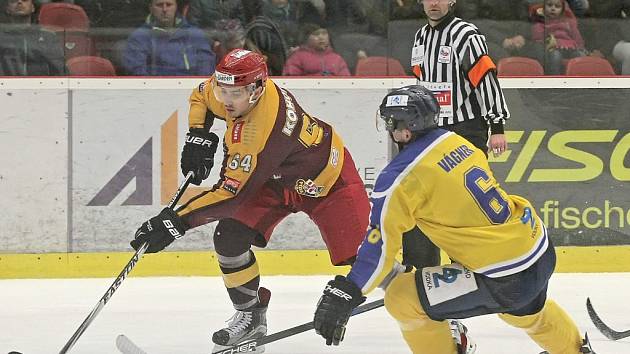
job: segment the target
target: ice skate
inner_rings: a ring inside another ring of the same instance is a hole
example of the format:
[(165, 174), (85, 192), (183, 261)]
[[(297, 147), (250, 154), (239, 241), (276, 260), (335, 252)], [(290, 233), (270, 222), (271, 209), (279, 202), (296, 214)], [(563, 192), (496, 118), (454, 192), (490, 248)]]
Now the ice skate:
[[(590, 344), (587, 333), (585, 333), (585, 337), (582, 342), (582, 346), (580, 347), (579, 352), (585, 354), (595, 354)], [(550, 354), (546, 351), (544, 351), (539, 354)]]
[(460, 321), (456, 320), (449, 320), (449, 325), (451, 332), (453, 338), (456, 344), (458, 354), (472, 354), (476, 353), (477, 344), (472, 341), (470, 337), (467, 333), (467, 328)]
[[(261, 287), (258, 292), (259, 304), (251, 308), (243, 310), (237, 310), (229, 321), (228, 326), (214, 333), (211, 339), (215, 344), (212, 352), (216, 352), (249, 341), (262, 338), (267, 332), (267, 328), (266, 313), (270, 296), (270, 290)], [(259, 346), (255, 350), (250, 353), (264, 353), (264, 346)]]

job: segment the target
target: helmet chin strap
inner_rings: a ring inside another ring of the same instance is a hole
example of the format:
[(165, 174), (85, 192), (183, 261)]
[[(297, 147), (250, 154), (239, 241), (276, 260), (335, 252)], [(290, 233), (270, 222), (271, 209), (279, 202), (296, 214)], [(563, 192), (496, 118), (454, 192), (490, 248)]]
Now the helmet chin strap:
[(250, 96), (248, 101), (250, 104), (254, 104), (261, 98), (265, 91), (265, 86), (262, 86), (262, 90), (258, 96), (254, 97), (257, 88), (256, 87)]

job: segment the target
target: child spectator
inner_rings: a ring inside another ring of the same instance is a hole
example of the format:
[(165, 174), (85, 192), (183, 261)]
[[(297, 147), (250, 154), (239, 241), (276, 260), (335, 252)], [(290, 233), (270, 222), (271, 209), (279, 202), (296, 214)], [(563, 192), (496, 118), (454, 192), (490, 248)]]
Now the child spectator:
[(571, 10), (567, 7), (564, 0), (544, 0), (544, 9), (539, 9), (535, 15), (536, 19), (532, 29), (532, 39), (537, 42), (544, 42), (545, 46), (545, 64), (547, 74), (556, 75), (561, 75), (564, 73), (563, 60), (588, 55), (581, 35), (577, 27), (577, 21)]
[(45, 30), (34, 24), (36, 8), (34, 0), (7, 0), (3, 10), (5, 18), (0, 30), (0, 76), (39, 76), (64, 75), (64, 62), (63, 45), (55, 33)]
[(176, 0), (150, 0), (150, 14), (144, 24), (130, 35), (123, 56), (123, 64), (129, 75), (176, 76), (208, 76), (214, 72), (216, 60), (215, 54), (210, 47), (210, 41), (201, 30), (187, 23), (185, 19), (178, 14)]
[(284, 66), (283, 75), (292, 76), (351, 76), (345, 60), (331, 48), (328, 30), (315, 24), (305, 24), (302, 29), (302, 43), (304, 44), (291, 55)]

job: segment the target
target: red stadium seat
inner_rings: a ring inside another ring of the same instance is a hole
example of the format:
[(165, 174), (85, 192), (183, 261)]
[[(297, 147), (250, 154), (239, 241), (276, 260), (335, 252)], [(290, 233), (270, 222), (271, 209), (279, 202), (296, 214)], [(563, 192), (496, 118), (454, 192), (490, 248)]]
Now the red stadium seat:
[(566, 69), (566, 76), (612, 76), (616, 75), (612, 66), (606, 59), (590, 56), (584, 56), (571, 59), (567, 62)]
[(407, 76), (407, 74), (399, 61), (395, 58), (379, 56), (373, 56), (358, 60), (356, 65), (355, 74), (357, 76)]
[(81, 56), (68, 59), (66, 63), (70, 76), (116, 76), (116, 72), (111, 62), (104, 58), (92, 56)]
[(76, 31), (87, 31), (89, 28), (89, 20), (87, 15), (83, 8), (77, 5), (66, 3), (47, 3), (42, 5), (40, 11), (38, 19), (40, 25), (55, 31), (61, 31), (65, 30)]
[(537, 60), (525, 57), (510, 57), (499, 60), (497, 67), (497, 72), (498, 76), (540, 76), (544, 75), (544, 70), (541, 64)]
[(65, 31), (63, 32), (58, 32), (58, 35), (62, 37), (63, 41), (64, 49), (64, 58), (68, 59), (79, 56), (96, 56), (97, 54), (96, 47), (94, 42), (87, 32), (77, 31)]

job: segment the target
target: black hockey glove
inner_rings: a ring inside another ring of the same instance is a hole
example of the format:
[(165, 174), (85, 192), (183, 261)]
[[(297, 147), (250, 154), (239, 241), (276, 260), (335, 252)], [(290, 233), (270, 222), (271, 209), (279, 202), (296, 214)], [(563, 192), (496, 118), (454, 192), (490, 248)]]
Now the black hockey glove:
[(139, 229), (135, 232), (135, 239), (129, 243), (136, 251), (145, 242), (149, 243), (146, 253), (155, 253), (161, 251), (169, 245), (175, 240), (183, 236), (185, 232), (185, 228), (183, 223), (179, 216), (171, 208), (165, 208), (156, 216), (143, 223)]
[(191, 170), (194, 175), (190, 182), (199, 186), (209, 175), (214, 163), (213, 161), (218, 145), (219, 139), (216, 134), (200, 128), (191, 128), (186, 137), (186, 141), (181, 154), (181, 169), (183, 174), (187, 175)]
[(325, 338), (327, 345), (338, 345), (343, 340), (345, 332), (345, 327), (353, 310), (367, 299), (362, 294), (361, 289), (351, 281), (347, 280), (344, 276), (337, 275), (334, 280), (329, 281), (324, 289), (324, 293), (318, 302), (314, 317), (314, 326), (316, 333)]

